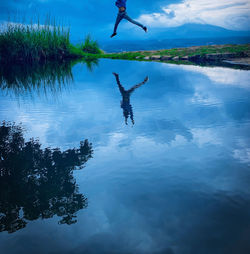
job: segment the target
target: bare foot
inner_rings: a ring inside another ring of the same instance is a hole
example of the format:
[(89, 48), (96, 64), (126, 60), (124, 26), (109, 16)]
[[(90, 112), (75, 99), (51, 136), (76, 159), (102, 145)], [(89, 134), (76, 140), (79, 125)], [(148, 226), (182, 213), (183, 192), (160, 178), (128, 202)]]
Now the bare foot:
[(148, 31), (147, 27), (145, 27), (147, 26), (143, 27), (143, 29), (146, 33)]

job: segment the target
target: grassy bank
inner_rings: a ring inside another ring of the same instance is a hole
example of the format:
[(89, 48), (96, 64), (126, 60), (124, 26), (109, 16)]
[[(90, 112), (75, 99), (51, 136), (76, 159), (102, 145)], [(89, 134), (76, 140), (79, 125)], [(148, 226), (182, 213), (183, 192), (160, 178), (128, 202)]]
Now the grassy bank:
[(126, 52), (105, 54), (101, 57), (108, 58), (117, 59), (140, 60), (158, 60), (165, 61), (194, 60), (198, 59), (203, 60), (219, 60), (224, 58), (228, 58), (245, 57), (250, 55), (250, 44), (245, 44), (243, 45), (224, 45), (202, 46), (198, 46), (183, 48), (177, 48), (162, 50), (144, 51)]
[(0, 33), (0, 61), (12, 63), (21, 62), (31, 63), (36, 62), (44, 62), (54, 60), (61, 60), (84, 57), (86, 59), (91, 59), (95, 58), (102, 53), (98, 46), (97, 42), (92, 40), (89, 35), (86, 37), (85, 42), (79, 45), (75, 46), (70, 43), (70, 30), (56, 24), (54, 20), (53, 24), (50, 20), (46, 21), (45, 25), (40, 25), (39, 19), (36, 25), (28, 24), (30, 25), (16, 24), (10, 22), (3, 27)]

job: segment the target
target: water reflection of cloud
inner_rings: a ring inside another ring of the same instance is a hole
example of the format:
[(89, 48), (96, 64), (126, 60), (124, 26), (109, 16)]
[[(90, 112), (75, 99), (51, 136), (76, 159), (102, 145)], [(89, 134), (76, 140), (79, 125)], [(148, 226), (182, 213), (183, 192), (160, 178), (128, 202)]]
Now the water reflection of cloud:
[(220, 145), (223, 143), (221, 139), (222, 138), (218, 136), (217, 131), (217, 130), (212, 128), (210, 129), (203, 129), (195, 128), (191, 130), (191, 131), (193, 135), (193, 142), (197, 144), (200, 148), (201, 147), (206, 144), (215, 145)]
[(163, 143), (168, 144), (176, 139), (176, 135), (185, 137), (186, 140), (190, 141), (192, 138), (192, 134), (188, 128), (179, 120), (175, 119), (173, 120), (159, 119), (153, 117), (149, 120), (146, 120), (143, 124), (145, 125), (144, 126), (143, 130), (139, 131), (138, 130), (138, 134), (143, 135), (143, 134), (148, 137), (153, 137), (156, 142), (159, 143)]
[(205, 87), (201, 87), (197, 86), (197, 89), (196, 87), (195, 92), (192, 98), (190, 99), (191, 103), (196, 104), (201, 104), (209, 106), (220, 106), (222, 102), (221, 101), (220, 99), (216, 98), (216, 95), (206, 89), (203, 88)]
[[(110, 245), (114, 253), (126, 253), (151, 254), (155, 253), (159, 254), (174, 253), (194, 253), (198, 249), (207, 254), (214, 253), (226, 253), (236, 242), (238, 236), (242, 238), (245, 233), (241, 230), (249, 219), (249, 204), (248, 199), (233, 195), (227, 192), (215, 192), (205, 185), (201, 185), (193, 182), (179, 186), (173, 185), (173, 181), (164, 178), (159, 184), (159, 180), (152, 175), (152, 185), (153, 189), (149, 189), (144, 182), (139, 180), (136, 185), (130, 184), (123, 188), (117, 189), (116, 194), (111, 198), (107, 195), (101, 194), (98, 199), (102, 201), (104, 206), (102, 211), (98, 205), (94, 205), (89, 224), (87, 220), (85, 225), (82, 229), (81, 239), (78, 246), (66, 253), (110, 253)], [(88, 238), (85, 233), (88, 229), (90, 233)], [(216, 246), (210, 243), (216, 241)], [(244, 247), (247, 248), (245, 240)], [(114, 204), (108, 207), (107, 204)], [(224, 241), (226, 238), (227, 244)], [(113, 191), (118, 187), (116, 186)]]
[(250, 148), (242, 148), (240, 149), (235, 149), (233, 152), (233, 154), (234, 158), (238, 159), (243, 163), (248, 163), (246, 164), (250, 165)]
[(235, 148), (232, 153), (233, 153), (233, 157), (241, 162), (241, 163), (246, 164), (249, 166), (250, 164), (250, 148), (249, 141), (250, 143), (250, 138), (245, 139), (241, 138), (239, 138), (235, 147)]
[(209, 79), (217, 84), (221, 84), (230, 86), (234, 86), (243, 88), (250, 89), (250, 71), (240, 70), (231, 69), (227, 68), (217, 67), (210, 68), (212, 67), (203, 67), (187, 65), (182, 65), (181, 68), (186, 71), (190, 71), (199, 73), (203, 74), (209, 78)]

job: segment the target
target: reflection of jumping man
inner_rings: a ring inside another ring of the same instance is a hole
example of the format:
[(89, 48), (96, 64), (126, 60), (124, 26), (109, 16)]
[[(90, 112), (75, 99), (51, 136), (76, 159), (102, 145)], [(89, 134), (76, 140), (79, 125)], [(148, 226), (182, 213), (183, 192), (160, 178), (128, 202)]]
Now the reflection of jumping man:
[(139, 88), (140, 86), (144, 84), (148, 81), (148, 77), (145, 78), (144, 81), (132, 87), (128, 90), (125, 90), (123, 86), (121, 84), (119, 79), (119, 75), (117, 73), (113, 73), (116, 79), (117, 84), (119, 88), (120, 92), (122, 96), (121, 107), (123, 110), (123, 114), (125, 118), (125, 122), (127, 126), (127, 120), (129, 115), (133, 125), (134, 123), (133, 112), (132, 107), (130, 103), (130, 97), (132, 93), (133, 93), (135, 89)]
[(110, 36), (111, 38), (117, 35), (117, 30), (118, 26), (122, 19), (125, 19), (134, 24), (140, 27), (146, 32), (147, 32), (147, 27), (132, 19), (127, 15), (126, 8), (126, 1), (128, 0), (117, 0), (116, 3), (116, 5), (119, 9), (118, 16), (117, 14), (116, 22), (114, 28), (113, 34)]

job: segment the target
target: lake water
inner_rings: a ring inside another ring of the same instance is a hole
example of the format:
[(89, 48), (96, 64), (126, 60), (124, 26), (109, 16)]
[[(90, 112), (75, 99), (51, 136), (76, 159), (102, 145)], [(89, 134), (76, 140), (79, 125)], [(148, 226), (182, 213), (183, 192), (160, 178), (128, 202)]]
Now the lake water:
[(0, 77), (0, 118), (1, 122), (0, 141), (1, 160), (0, 177), (0, 250), (1, 254), (40, 253), (85, 254), (113, 253), (126, 254), (130, 253), (147, 254), (245, 254), (250, 253), (250, 78), (250, 71), (216, 67), (212, 68), (186, 65), (174, 65), (162, 63), (115, 60), (100, 60), (99, 63), (80, 63), (70, 66), (37, 67), (31, 70), (19, 67), (2, 69)]

